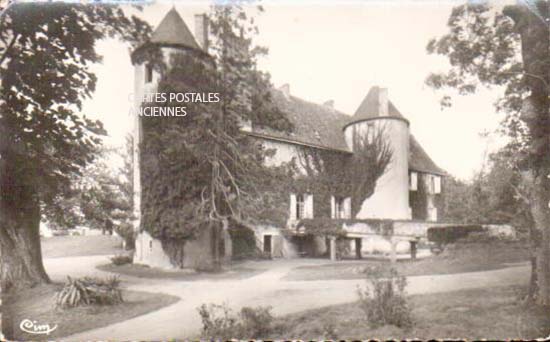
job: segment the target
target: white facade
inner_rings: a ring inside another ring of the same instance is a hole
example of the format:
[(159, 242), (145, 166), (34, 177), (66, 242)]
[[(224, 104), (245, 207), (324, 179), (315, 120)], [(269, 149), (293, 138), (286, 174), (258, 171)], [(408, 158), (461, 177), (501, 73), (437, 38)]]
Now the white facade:
[(411, 219), (411, 214), (409, 208), (409, 169), (408, 165), (409, 151), (409, 126), (407, 121), (401, 119), (386, 117), (380, 117), (348, 125), (345, 129), (346, 142), (351, 148), (353, 143), (353, 134), (368, 135), (373, 131), (383, 132), (392, 150), (392, 157), (386, 171), (377, 181), (374, 193), (364, 201), (356, 216), (359, 219)]

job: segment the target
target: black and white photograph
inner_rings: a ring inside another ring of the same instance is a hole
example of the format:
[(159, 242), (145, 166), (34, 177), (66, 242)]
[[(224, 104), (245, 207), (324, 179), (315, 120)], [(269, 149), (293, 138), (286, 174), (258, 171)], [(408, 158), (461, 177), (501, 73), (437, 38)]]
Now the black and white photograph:
[(530, 340), (550, 337), (550, 0), (189, 0), (1, 0), (0, 15), (0, 341), (201, 341), (254, 340), (286, 341), (405, 340)]

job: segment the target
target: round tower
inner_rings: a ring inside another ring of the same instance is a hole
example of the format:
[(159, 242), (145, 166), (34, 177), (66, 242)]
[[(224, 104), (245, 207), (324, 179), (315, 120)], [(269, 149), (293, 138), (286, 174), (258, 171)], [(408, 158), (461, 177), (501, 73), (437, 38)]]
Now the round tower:
[(383, 175), (377, 180), (374, 193), (362, 203), (355, 218), (362, 219), (374, 218), (381, 219), (411, 219), (409, 204), (409, 175), (408, 168), (409, 146), (409, 122), (393, 106), (388, 99), (387, 89), (373, 86), (348, 124), (344, 126), (345, 141), (352, 151), (356, 152), (357, 148), (357, 140), (366, 139), (370, 141), (380, 134), (388, 143), (392, 151), (391, 161)]
[(162, 60), (166, 67), (170, 68), (171, 55), (175, 53), (185, 54), (205, 63), (213, 64), (213, 60), (208, 53), (208, 23), (206, 15), (202, 14), (195, 15), (195, 38), (175, 8), (172, 8), (166, 15), (154, 31), (149, 40), (135, 49), (130, 56), (134, 67), (134, 84), (132, 117), (133, 125), (133, 177), (134, 215), (134, 230), (139, 234), (136, 240), (136, 252), (135, 257), (136, 261), (144, 261), (153, 266), (166, 266), (169, 262), (164, 254), (155, 252), (162, 249), (155, 245), (160, 243), (153, 239), (145, 232), (140, 232), (141, 210), (141, 174), (139, 146), (143, 139), (143, 129), (141, 119), (138, 112), (146, 94), (155, 94), (161, 77), (158, 66), (151, 62), (149, 56), (160, 51)]

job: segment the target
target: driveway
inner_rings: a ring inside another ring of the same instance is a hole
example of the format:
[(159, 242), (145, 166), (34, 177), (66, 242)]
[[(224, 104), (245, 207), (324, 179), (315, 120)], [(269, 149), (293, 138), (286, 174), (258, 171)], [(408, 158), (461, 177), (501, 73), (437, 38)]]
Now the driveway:
[[(190, 338), (198, 336), (202, 324), (196, 308), (204, 303), (227, 303), (229, 307), (238, 310), (244, 306), (271, 305), (275, 315), (282, 315), (329, 305), (351, 302), (357, 299), (356, 290), (358, 285), (363, 285), (364, 280), (287, 281), (282, 279), (292, 268), (327, 262), (319, 260), (298, 259), (247, 263), (247, 267), (266, 268), (265, 272), (246, 279), (193, 281), (136, 279), (128, 277), (123, 278), (129, 289), (170, 294), (179, 297), (180, 301), (157, 311), (119, 323), (66, 337), (62, 341), (107, 340), (164, 340)], [(530, 269), (526, 266), (516, 266), (498, 270), (458, 274), (408, 277), (407, 293), (412, 294), (431, 293), (492, 286), (523, 284), (528, 281)], [(53, 280), (62, 280), (68, 274), (77, 276), (91, 274), (103, 274), (94, 266), (107, 262), (106, 256), (45, 259), (46, 268)]]

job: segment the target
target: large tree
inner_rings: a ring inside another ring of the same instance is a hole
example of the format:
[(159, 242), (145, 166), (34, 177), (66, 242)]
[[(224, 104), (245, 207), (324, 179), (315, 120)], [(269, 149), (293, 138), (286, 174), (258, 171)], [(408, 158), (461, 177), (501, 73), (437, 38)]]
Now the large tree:
[[(484, 3), (476, 3), (461, 5), (454, 8), (448, 21), (449, 33), (437, 39), (432, 40), (428, 45), (428, 52), (447, 56), (452, 68), (447, 72), (431, 74), (428, 79), (428, 84), (436, 88), (448, 88), (457, 89), (460, 94), (474, 93), (480, 85), (489, 86), (496, 86), (504, 89), (501, 99), (497, 102), (497, 109), (505, 113), (502, 128), (512, 138), (510, 146), (515, 152), (522, 171), (525, 188), (531, 189), (529, 196), (530, 210), (541, 239), (535, 248), (536, 260), (535, 274), (536, 284), (535, 298), (539, 304), (550, 305), (550, 147), (550, 58), (549, 3), (545, 1), (524, 1), (523, 3), (502, 8), (494, 7)], [(443, 104), (450, 104), (450, 96), (445, 96)]]
[(55, 206), (56, 202), (70, 190), (71, 181), (92, 159), (101, 141), (100, 136), (105, 132), (100, 122), (93, 121), (81, 115), (82, 101), (93, 94), (96, 83), (96, 77), (89, 68), (92, 63), (101, 62), (101, 57), (96, 51), (96, 42), (104, 38), (117, 36), (132, 43), (142, 40), (142, 35), (148, 35), (151, 30), (146, 23), (134, 17), (128, 18), (119, 7), (107, 5), (102, 6), (56, 3), (42, 4), (21, 3), (10, 6), (0, 18), (0, 280), (2, 290), (49, 281), (42, 262), (39, 234), (40, 210), (42, 206)]

